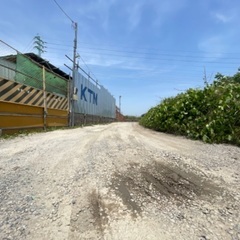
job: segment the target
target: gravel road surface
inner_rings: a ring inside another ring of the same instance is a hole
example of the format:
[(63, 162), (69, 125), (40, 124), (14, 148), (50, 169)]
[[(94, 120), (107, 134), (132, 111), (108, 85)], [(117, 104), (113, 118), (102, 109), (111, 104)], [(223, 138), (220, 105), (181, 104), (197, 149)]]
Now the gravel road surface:
[(210, 145), (176, 136), (151, 131), (143, 128), (136, 123), (113, 123), (108, 125), (101, 125), (20, 136), (13, 139), (0, 139), (0, 239), (6, 240), (29, 239), (53, 240), (72, 239), (118, 239), (124, 240), (129, 239), (138, 240), (191, 239), (204, 240), (209, 239), (240, 240), (240, 148), (227, 145)]

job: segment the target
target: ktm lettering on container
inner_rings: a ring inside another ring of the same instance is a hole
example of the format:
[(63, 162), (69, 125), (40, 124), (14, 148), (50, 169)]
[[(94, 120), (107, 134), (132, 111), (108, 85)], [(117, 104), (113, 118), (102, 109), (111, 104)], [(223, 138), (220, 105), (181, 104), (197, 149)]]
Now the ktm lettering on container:
[(80, 91), (81, 100), (83, 100), (87, 102), (89, 102), (93, 104), (98, 105), (98, 94), (94, 92), (94, 91), (87, 87), (86, 86), (84, 87), (82, 83), (81, 85), (81, 93)]

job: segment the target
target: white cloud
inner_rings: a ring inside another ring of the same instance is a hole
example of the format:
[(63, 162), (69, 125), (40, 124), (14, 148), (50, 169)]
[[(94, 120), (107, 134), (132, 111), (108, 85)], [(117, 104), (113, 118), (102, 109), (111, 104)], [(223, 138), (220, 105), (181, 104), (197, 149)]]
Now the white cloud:
[(131, 1), (127, 0), (121, 0), (122, 2), (121, 7), (123, 11), (127, 18), (127, 22), (128, 22), (127, 28), (130, 32), (134, 30), (141, 25), (142, 21), (143, 21), (145, 16), (146, 16), (150, 17), (152, 22), (149, 23), (151, 24), (155, 27), (160, 25), (175, 13), (180, 10), (184, 7), (187, 0), (160, 0), (162, 1), (150, 0), (146, 1), (146, 0)]
[(89, 65), (104, 67), (113, 67), (115, 66), (123, 63), (122, 60), (114, 58), (109, 58), (102, 56), (99, 54), (93, 53), (95, 54), (93, 54), (90, 53), (83, 57), (83, 58), (86, 64)]
[(228, 16), (221, 13), (213, 13), (214, 18), (219, 22), (226, 23), (230, 22), (232, 20), (232, 16)]
[(154, 22), (154, 25), (157, 26), (161, 25), (164, 21), (177, 12), (183, 9), (186, 5), (186, 0), (180, 0), (176, 1), (172, 0), (163, 0), (159, 1), (151, 1), (153, 5), (154, 10), (156, 14), (156, 18)]
[(226, 53), (227, 45), (226, 47), (225, 42), (223, 38), (224, 37), (218, 36), (214, 36), (203, 40), (200, 43), (199, 41), (198, 47), (201, 51), (205, 52), (205, 57), (211, 58), (212, 59), (208, 59), (213, 61), (215, 60), (222, 57), (224, 53), (225, 51)]
[(129, 27), (131, 31), (132, 30), (138, 26), (141, 20), (142, 10), (143, 6), (143, 2), (138, 2), (134, 5), (129, 7), (127, 11), (129, 16), (129, 25), (130, 23)]
[(95, 20), (96, 20), (103, 24), (102, 25), (103, 29), (107, 30), (109, 23), (109, 16), (110, 10), (112, 6), (116, 1), (117, 0), (108, 0), (110, 1), (102, 0), (98, 0), (96, 1), (90, 1), (86, 2), (86, 4), (80, 6), (78, 10), (78, 11), (80, 15), (86, 19)]

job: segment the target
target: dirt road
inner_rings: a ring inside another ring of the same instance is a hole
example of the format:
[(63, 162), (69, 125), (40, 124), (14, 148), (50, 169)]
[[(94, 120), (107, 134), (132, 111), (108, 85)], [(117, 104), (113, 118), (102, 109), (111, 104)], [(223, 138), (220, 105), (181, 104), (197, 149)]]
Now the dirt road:
[(180, 137), (154, 132), (141, 127), (136, 123), (114, 123), (112, 124), (34, 134), (27, 136), (21, 136), (8, 140), (0, 139), (0, 239), (54, 239), (58, 240), (65, 239), (152, 239), (213, 239), (236, 240), (240, 238), (240, 148), (224, 145), (210, 145)]

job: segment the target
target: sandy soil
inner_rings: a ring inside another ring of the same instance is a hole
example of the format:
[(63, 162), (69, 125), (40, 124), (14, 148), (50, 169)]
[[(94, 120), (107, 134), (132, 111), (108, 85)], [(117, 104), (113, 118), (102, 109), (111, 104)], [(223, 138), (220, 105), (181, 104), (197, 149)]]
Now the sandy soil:
[(57, 239), (145, 239), (211, 239), (236, 240), (240, 238), (240, 148), (226, 145), (211, 145), (196, 141), (192, 141), (184, 138), (151, 131), (141, 127), (136, 123), (115, 123), (107, 125), (103, 125), (20, 136), (13, 139), (0, 139), (0, 239)]

